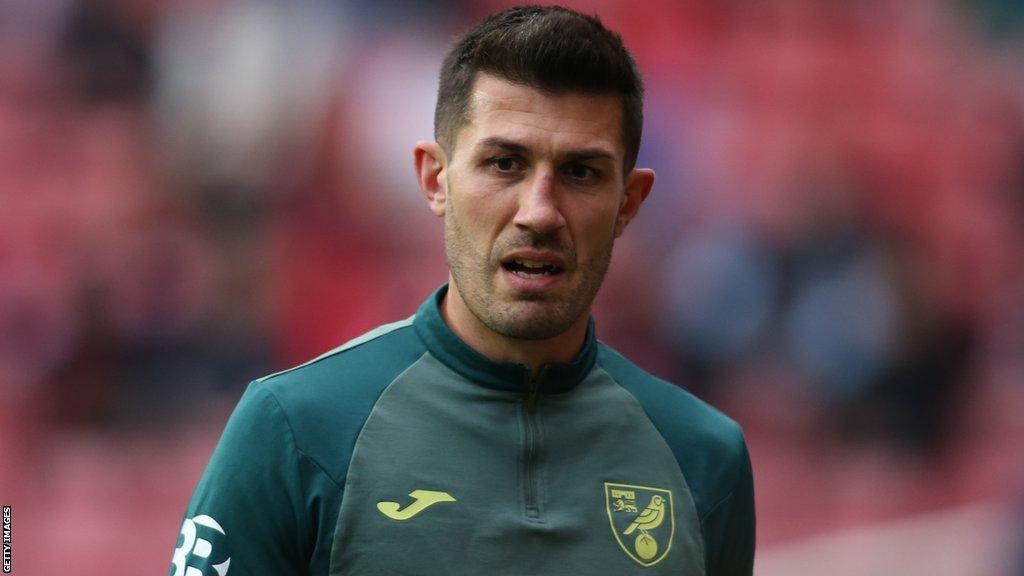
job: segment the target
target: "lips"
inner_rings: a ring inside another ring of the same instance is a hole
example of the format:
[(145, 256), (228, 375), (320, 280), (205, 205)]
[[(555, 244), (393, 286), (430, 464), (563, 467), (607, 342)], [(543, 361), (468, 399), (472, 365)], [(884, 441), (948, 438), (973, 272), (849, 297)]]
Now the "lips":
[(564, 259), (552, 253), (530, 251), (526, 252), (514, 252), (502, 259), (501, 266), (507, 271), (516, 276), (527, 279), (535, 279), (559, 275), (565, 271)]

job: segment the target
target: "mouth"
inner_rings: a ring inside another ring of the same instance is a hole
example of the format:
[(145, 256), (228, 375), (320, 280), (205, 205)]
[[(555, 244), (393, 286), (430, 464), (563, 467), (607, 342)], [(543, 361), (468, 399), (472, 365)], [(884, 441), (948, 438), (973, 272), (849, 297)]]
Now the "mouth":
[(548, 293), (564, 283), (568, 272), (565, 260), (558, 254), (554, 252), (535, 250), (518, 250), (505, 256), (501, 261), (505, 280), (510, 287), (520, 294), (535, 296)]
[(502, 263), (502, 267), (507, 271), (516, 276), (526, 279), (534, 279), (559, 275), (564, 272), (564, 268), (553, 262), (529, 259), (525, 258), (512, 258)]

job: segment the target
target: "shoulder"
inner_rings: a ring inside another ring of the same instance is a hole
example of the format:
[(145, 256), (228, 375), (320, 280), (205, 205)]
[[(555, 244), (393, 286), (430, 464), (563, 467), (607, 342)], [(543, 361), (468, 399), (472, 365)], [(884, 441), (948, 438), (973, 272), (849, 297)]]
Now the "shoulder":
[(603, 343), (599, 347), (598, 364), (620, 386), (634, 397), (672, 450), (693, 494), (698, 513), (702, 517), (711, 512), (718, 503), (732, 496), (735, 487), (741, 484), (749, 473), (749, 459), (742, 429), (734, 420), (682, 388), (646, 372)]
[(380, 369), (404, 357), (415, 359), (424, 351), (412, 328), (412, 317), (380, 326), (300, 365), (257, 379), (253, 385), (265, 388), (279, 397), (286, 398), (290, 401), (301, 401), (303, 397), (312, 396), (319, 401), (321, 393), (334, 391), (353, 392), (353, 386), (345, 384), (354, 378), (364, 380), (382, 375)]
[(369, 413), (385, 388), (424, 354), (425, 349), (412, 327), (412, 318), (381, 326), (303, 364), (259, 379), (252, 383), (246, 396), (275, 404), (290, 429), (297, 450), (315, 461), (337, 480), (342, 480), (347, 470), (347, 461), (336, 456), (350, 451)]

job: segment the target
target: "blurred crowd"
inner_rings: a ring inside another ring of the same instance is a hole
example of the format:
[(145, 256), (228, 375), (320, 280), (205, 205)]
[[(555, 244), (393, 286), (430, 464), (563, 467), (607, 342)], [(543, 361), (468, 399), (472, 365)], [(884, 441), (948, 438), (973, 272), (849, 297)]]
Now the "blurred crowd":
[[(734, 416), (747, 430), (754, 462), (761, 546), (980, 500), (1024, 510), (1024, 175), (1024, 2), (1010, 0), (764, 1), (593, 0), (566, 4), (600, 15), (632, 48), (647, 82), (642, 164), (658, 171), (655, 191), (619, 245), (595, 311), (599, 337), (656, 374), (681, 384)], [(439, 61), (456, 33), (505, 2), (416, 1), (14, 0), (0, 4), (0, 386), (8, 416), (0, 421), (0, 493), (31, 510), (30, 528), (76, 522), (143, 535), (136, 562), (163, 566), (170, 556), (182, 509), (228, 412), (249, 380), (315, 356), (377, 325), (405, 317), (447, 276), (440, 222), (428, 212), (412, 177), (412, 144), (430, 138)], [(104, 567), (105, 539), (62, 531), (90, 555), (82, 574)], [(132, 520), (106, 522), (96, 517), (122, 504)]]

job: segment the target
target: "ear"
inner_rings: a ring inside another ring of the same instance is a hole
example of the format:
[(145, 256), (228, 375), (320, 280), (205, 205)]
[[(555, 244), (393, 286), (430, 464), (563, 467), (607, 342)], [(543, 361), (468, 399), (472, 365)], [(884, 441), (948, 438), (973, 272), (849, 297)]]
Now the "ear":
[(414, 148), (414, 163), (419, 185), (428, 202), (431, 210), (436, 216), (444, 216), (446, 207), (447, 193), (446, 169), (447, 163), (446, 155), (442, 146), (435, 142), (419, 141)]
[(632, 170), (626, 179), (625, 192), (621, 201), (615, 225), (615, 237), (620, 237), (626, 227), (637, 213), (641, 205), (651, 192), (655, 179), (654, 170), (643, 168)]

